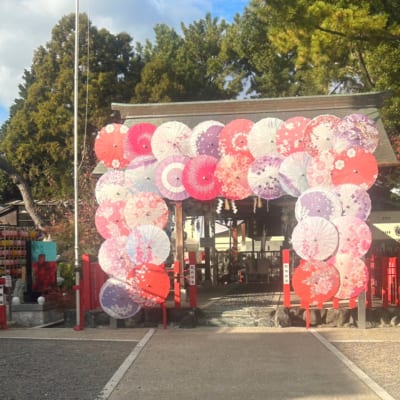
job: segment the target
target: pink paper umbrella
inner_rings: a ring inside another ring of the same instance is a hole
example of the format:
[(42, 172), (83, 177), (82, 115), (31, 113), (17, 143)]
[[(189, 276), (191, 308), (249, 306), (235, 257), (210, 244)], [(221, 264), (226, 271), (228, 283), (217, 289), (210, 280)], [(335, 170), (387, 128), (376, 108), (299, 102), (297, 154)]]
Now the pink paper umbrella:
[(335, 192), (324, 187), (317, 187), (313, 188), (309, 188), (300, 195), (295, 204), (295, 215), (297, 220), (299, 221), (307, 217), (317, 216), (331, 220), (340, 217), (342, 214), (342, 208), (341, 203)]
[(107, 167), (116, 168), (124, 168), (129, 163), (130, 159), (125, 147), (126, 136), (128, 129), (125, 125), (115, 123), (109, 124), (102, 128), (96, 137), (94, 147), (96, 157), (104, 163)]
[(248, 135), (254, 124), (253, 121), (245, 119), (237, 119), (230, 122), (224, 126), (220, 133), (219, 140), (219, 150), (222, 155), (234, 155), (239, 154), (243, 155), (247, 157), (252, 157), (248, 147)]
[(284, 156), (287, 156), (292, 153), (305, 150), (304, 141), (304, 130), (307, 124), (311, 119), (299, 116), (295, 116), (286, 120), (281, 124), (277, 130), (276, 135), (276, 146), (279, 153)]
[(338, 116), (327, 114), (325, 115), (320, 115), (311, 119), (307, 124), (304, 130), (304, 141), (305, 149), (312, 157), (322, 152), (328, 151), (332, 149), (333, 143), (333, 133), (336, 126), (341, 120)]
[(286, 157), (283, 161), (280, 166), (279, 173), (279, 180), (282, 187), (285, 192), (290, 195), (294, 197), (298, 197), (302, 192), (309, 188), (307, 178), (307, 165), (311, 158), (309, 154), (305, 152), (295, 152)]
[(356, 297), (366, 289), (369, 277), (368, 269), (363, 261), (348, 254), (338, 254), (337, 256), (328, 261), (338, 269), (340, 276), (340, 286), (337, 293), (335, 295), (336, 298), (341, 299), (350, 299)]
[(190, 140), (192, 131), (186, 124), (176, 121), (169, 121), (163, 123), (155, 130), (151, 139), (151, 145), (153, 153), (157, 160), (160, 161), (168, 157), (176, 155), (181, 156), (190, 156)]
[(308, 217), (300, 221), (293, 230), (292, 237), (292, 244), (295, 251), (300, 257), (306, 260), (325, 260), (332, 256), (336, 252), (338, 245), (338, 232), (334, 224), (325, 218), (319, 217)]
[(124, 216), (126, 223), (129, 228), (133, 228), (142, 225), (146, 225), (148, 224), (157, 226), (161, 228), (165, 227), (168, 221), (169, 215), (169, 210), (167, 205), (163, 198), (154, 193), (148, 192), (139, 192), (130, 196), (129, 196), (124, 209)]
[(95, 194), (98, 204), (108, 200), (115, 201), (121, 200), (125, 200), (127, 196), (128, 192), (125, 180), (125, 176), (124, 171), (120, 170), (109, 170), (100, 177), (96, 183)]
[(338, 185), (348, 183), (355, 184), (367, 190), (375, 183), (378, 175), (378, 167), (376, 159), (373, 155), (361, 148), (351, 148), (337, 155), (336, 155), (331, 173), (332, 181), (334, 185)]
[(200, 155), (208, 155), (214, 157), (218, 159), (220, 157), (219, 146), (219, 139), (220, 133), (224, 126), (221, 122), (210, 120), (208, 121), (204, 121), (198, 124), (193, 128), (191, 137), (190, 141), (191, 145), (191, 156), (194, 157)]
[(162, 196), (168, 199), (176, 201), (181, 201), (187, 199), (189, 195), (186, 190), (182, 180), (182, 176), (184, 168), (189, 158), (182, 156), (170, 156), (159, 162), (157, 166), (155, 178), (157, 186)]
[(171, 249), (170, 241), (166, 233), (160, 228), (154, 225), (140, 225), (132, 230), (128, 237), (126, 245), (126, 251), (134, 265), (139, 265), (145, 263), (162, 264), (167, 258)]
[(303, 260), (297, 268), (296, 268), (292, 278), (292, 283), (294, 291), (301, 299), (302, 303), (311, 304), (320, 304), (331, 299), (336, 294), (340, 284), (340, 275), (338, 270), (331, 264), (325, 261), (312, 260), (306, 261)]
[(248, 138), (248, 147), (250, 151), (254, 158), (259, 158), (265, 155), (273, 155), (278, 154), (276, 143), (276, 134), (277, 130), (283, 122), (281, 119), (277, 118), (268, 117), (260, 120), (254, 124), (249, 133)]
[(365, 221), (370, 214), (371, 210), (371, 198), (366, 190), (356, 185), (352, 184), (343, 184), (335, 187), (335, 191), (342, 204), (343, 216), (353, 216)]
[(336, 152), (341, 152), (353, 147), (361, 147), (368, 152), (373, 153), (377, 148), (379, 141), (379, 131), (374, 121), (374, 120), (363, 114), (358, 114), (356, 113), (345, 116), (335, 127), (333, 138), (333, 147)]
[(350, 216), (344, 216), (336, 218), (332, 221), (335, 225), (339, 233), (339, 243), (337, 251), (339, 253), (343, 253), (351, 255), (353, 257), (362, 257), (367, 253), (371, 245), (372, 237), (370, 229), (364, 221), (356, 217)]
[(103, 271), (107, 274), (111, 276), (122, 280), (126, 279), (127, 275), (134, 266), (126, 252), (126, 246), (127, 236), (117, 236), (105, 240), (101, 245), (99, 251), (98, 258), (99, 264)]
[(163, 266), (153, 264), (149, 263), (145, 263), (132, 270), (128, 277), (128, 281), (133, 285), (134, 291), (146, 301), (149, 301), (154, 304), (160, 304), (164, 302), (168, 296), (170, 289), (170, 281), (168, 275)]
[(218, 161), (216, 158), (208, 155), (199, 155), (187, 161), (183, 170), (182, 177), (182, 181), (186, 191), (190, 197), (200, 200), (210, 200), (216, 198), (220, 193), (220, 186), (214, 174)]
[(252, 192), (247, 179), (248, 170), (254, 158), (243, 155), (239, 156), (227, 155), (221, 157), (217, 164), (215, 171), (215, 176), (221, 188), (221, 195), (230, 200), (240, 200), (250, 196)]
[(137, 157), (129, 163), (125, 170), (125, 184), (128, 188), (128, 192), (132, 193), (143, 192), (150, 192), (160, 194), (160, 192), (157, 186), (155, 176), (156, 178), (156, 169), (158, 165), (157, 161), (154, 156), (143, 156)]
[(131, 153), (134, 157), (148, 155), (152, 155), (151, 139), (154, 132), (157, 127), (153, 124), (149, 123), (139, 123), (133, 125), (128, 129), (126, 139), (126, 144), (125, 144), (127, 151)]
[(127, 282), (111, 277), (103, 285), (99, 294), (100, 304), (103, 310), (111, 317), (117, 319), (124, 319), (132, 317), (141, 310), (141, 305), (133, 300), (129, 293), (130, 289), (130, 286)]
[(95, 224), (98, 232), (104, 239), (108, 239), (115, 236), (125, 236), (129, 234), (129, 229), (126, 223), (125, 219), (123, 215), (123, 211), (125, 207), (125, 201), (112, 201), (108, 200), (101, 203), (96, 211), (95, 218)]
[(254, 194), (264, 199), (271, 200), (281, 197), (285, 193), (279, 181), (279, 169), (284, 157), (277, 155), (266, 155), (258, 158), (253, 161), (248, 171), (248, 182)]
[(308, 185), (311, 187), (320, 186), (332, 187), (333, 185), (331, 175), (331, 171), (333, 167), (333, 163), (335, 158), (335, 154), (331, 151), (326, 151), (318, 154), (312, 157), (309, 161), (306, 168), (306, 173)]

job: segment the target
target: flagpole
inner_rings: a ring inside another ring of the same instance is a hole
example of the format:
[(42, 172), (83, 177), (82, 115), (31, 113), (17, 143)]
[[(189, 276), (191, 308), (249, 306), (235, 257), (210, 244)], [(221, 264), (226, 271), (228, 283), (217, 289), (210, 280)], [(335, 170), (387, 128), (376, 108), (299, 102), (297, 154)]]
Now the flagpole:
[(78, 87), (79, 55), (79, 0), (76, 0), (75, 21), (75, 44), (74, 67), (74, 259), (75, 281), (76, 305), (76, 325), (73, 330), (82, 330), (83, 324), (81, 327), (80, 282), (79, 244), (78, 215), (78, 198), (79, 200), (78, 191)]

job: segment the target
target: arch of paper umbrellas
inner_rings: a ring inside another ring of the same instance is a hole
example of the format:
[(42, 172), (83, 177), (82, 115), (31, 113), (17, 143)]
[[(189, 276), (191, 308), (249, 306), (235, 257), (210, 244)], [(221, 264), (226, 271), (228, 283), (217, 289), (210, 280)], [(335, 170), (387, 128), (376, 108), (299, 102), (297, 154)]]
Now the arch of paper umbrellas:
[(362, 259), (371, 245), (371, 233), (366, 221), (371, 210), (371, 201), (367, 191), (375, 182), (378, 172), (377, 162), (373, 154), (378, 145), (379, 133), (374, 121), (362, 114), (351, 114), (342, 118), (332, 115), (320, 115), (313, 118), (293, 117), (284, 121), (278, 118), (265, 118), (255, 122), (245, 119), (236, 119), (226, 124), (215, 121), (205, 121), (192, 128), (178, 121), (169, 121), (158, 126), (148, 123), (139, 123), (130, 127), (116, 123), (107, 125), (100, 130), (95, 140), (95, 154), (109, 170), (96, 182), (96, 197), (98, 204), (95, 220), (97, 230), (104, 239), (99, 251), (99, 265), (110, 276), (100, 291), (100, 302), (104, 311), (114, 318), (127, 318), (133, 316), (143, 307), (164, 303), (169, 291), (169, 279), (163, 265), (170, 252), (170, 240), (165, 231), (169, 218), (169, 210), (165, 200), (181, 201), (190, 197), (204, 201), (218, 198), (217, 213), (221, 210), (223, 199), (233, 202), (251, 196), (271, 200), (286, 195), (296, 198), (295, 209), (296, 224), (291, 237), (293, 249), (302, 260), (292, 276), (293, 288), (304, 304), (320, 304), (333, 298), (352, 299), (364, 290), (368, 277), (368, 271)]

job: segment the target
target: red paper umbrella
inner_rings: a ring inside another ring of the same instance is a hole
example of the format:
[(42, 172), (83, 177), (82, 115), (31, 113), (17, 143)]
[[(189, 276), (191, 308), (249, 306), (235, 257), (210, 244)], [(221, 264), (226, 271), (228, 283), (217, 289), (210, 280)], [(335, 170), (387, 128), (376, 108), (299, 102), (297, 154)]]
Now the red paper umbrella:
[(338, 254), (328, 262), (335, 264), (334, 265), (340, 273), (340, 286), (337, 293), (335, 295), (336, 298), (341, 299), (350, 299), (356, 297), (365, 290), (368, 282), (369, 276), (368, 268), (363, 261), (348, 254)]
[(364, 221), (356, 217), (350, 216), (344, 216), (336, 218), (332, 221), (336, 226), (339, 233), (339, 243), (337, 252), (351, 255), (353, 257), (362, 257), (367, 253), (371, 245), (372, 237), (370, 229)]
[(314, 156), (322, 152), (328, 151), (332, 149), (333, 143), (333, 135), (336, 125), (342, 120), (338, 117), (333, 115), (326, 114), (328, 115), (320, 115), (311, 119), (307, 124), (304, 130), (304, 141), (305, 149), (310, 155)]
[(243, 155), (237, 156), (227, 155), (222, 157), (218, 162), (215, 171), (215, 176), (220, 186), (222, 195), (228, 199), (233, 200), (240, 200), (250, 196), (252, 192), (247, 179), (248, 170), (254, 158)]
[(147, 192), (139, 192), (128, 197), (124, 211), (124, 215), (126, 223), (129, 228), (133, 228), (140, 225), (154, 225), (164, 229), (168, 221), (169, 213), (168, 207), (164, 199), (155, 193)]
[(126, 199), (128, 192), (125, 180), (125, 176), (124, 171), (120, 170), (107, 170), (98, 180), (96, 184), (95, 193), (96, 199), (99, 204), (107, 200), (117, 201)]
[(307, 182), (310, 187), (320, 186), (332, 187), (333, 185), (331, 175), (331, 171), (335, 157), (335, 154), (331, 151), (325, 151), (312, 157), (307, 164), (306, 169)]
[(190, 140), (192, 132), (190, 128), (183, 123), (176, 121), (169, 121), (162, 124), (156, 128), (151, 139), (151, 145), (154, 156), (160, 161), (166, 158), (174, 155), (183, 156), (188, 156), (191, 154), (190, 149)]
[(293, 197), (297, 197), (304, 191), (309, 188), (308, 184), (306, 172), (308, 163), (311, 157), (308, 153), (299, 151), (291, 154), (286, 157), (281, 164), (279, 170), (279, 180), (282, 187), (285, 192)]
[(310, 260), (301, 262), (299, 266), (296, 268), (292, 278), (292, 283), (295, 293), (299, 296), (303, 303), (310, 304), (320, 304), (331, 299), (336, 294), (340, 284), (340, 278), (339, 271), (331, 264), (324, 261)]
[(101, 245), (99, 251), (98, 258), (99, 264), (103, 271), (107, 274), (122, 280), (126, 279), (128, 273), (134, 266), (126, 252), (126, 246), (127, 236), (117, 236), (105, 240)]
[(129, 283), (133, 284), (133, 291), (146, 300), (156, 304), (160, 304), (164, 302), (168, 296), (170, 288), (170, 281), (168, 275), (163, 266), (153, 264), (149, 263), (145, 263), (132, 270), (127, 279)]
[(109, 124), (102, 128), (96, 137), (94, 148), (97, 158), (102, 161), (107, 167), (116, 168), (123, 168), (130, 162), (130, 158), (125, 148), (126, 136), (128, 129), (125, 125), (115, 123)]
[(279, 153), (286, 156), (294, 152), (304, 151), (304, 130), (307, 124), (311, 119), (299, 116), (288, 119), (281, 124), (277, 130), (276, 135), (276, 146)]
[(248, 147), (248, 136), (254, 124), (252, 121), (245, 119), (237, 119), (230, 122), (224, 126), (220, 133), (219, 140), (219, 148), (222, 155), (229, 155), (242, 154), (248, 157), (252, 157)]
[(253, 157), (258, 158), (265, 155), (273, 155), (277, 154), (276, 139), (276, 134), (277, 130), (283, 122), (281, 119), (268, 117), (260, 120), (254, 124), (248, 136), (248, 146), (251, 153)]
[(201, 155), (187, 161), (182, 174), (182, 182), (189, 196), (199, 200), (210, 200), (216, 198), (220, 193), (220, 185), (214, 175), (218, 159), (208, 155)]
[(103, 310), (111, 317), (117, 319), (124, 319), (132, 317), (141, 310), (141, 305), (133, 300), (129, 293), (131, 287), (127, 282), (112, 277), (105, 282), (102, 287), (99, 294), (100, 304)]
[(319, 217), (307, 217), (300, 221), (293, 230), (292, 237), (292, 244), (295, 251), (300, 257), (306, 260), (325, 260), (332, 256), (336, 252), (338, 245), (338, 232), (334, 224), (325, 218)]
[(372, 154), (361, 148), (351, 148), (337, 155), (336, 155), (331, 173), (332, 181), (334, 185), (338, 185), (348, 183), (356, 184), (367, 190), (375, 183), (378, 175), (378, 167), (376, 159)]
[(125, 207), (125, 201), (105, 201), (101, 203), (96, 211), (95, 218), (95, 224), (98, 232), (104, 239), (108, 239), (112, 237), (119, 236), (127, 236), (129, 233), (129, 229), (126, 223), (125, 219), (123, 215), (123, 211)]
[(160, 192), (165, 198), (176, 201), (181, 201), (187, 199), (189, 196), (183, 183), (182, 176), (185, 165), (189, 158), (182, 156), (170, 156), (159, 162), (156, 170), (155, 181)]
[(152, 155), (151, 139), (154, 132), (157, 127), (153, 124), (149, 123), (140, 123), (131, 126), (127, 131), (126, 144), (126, 148), (128, 152), (132, 153), (134, 157), (148, 155)]

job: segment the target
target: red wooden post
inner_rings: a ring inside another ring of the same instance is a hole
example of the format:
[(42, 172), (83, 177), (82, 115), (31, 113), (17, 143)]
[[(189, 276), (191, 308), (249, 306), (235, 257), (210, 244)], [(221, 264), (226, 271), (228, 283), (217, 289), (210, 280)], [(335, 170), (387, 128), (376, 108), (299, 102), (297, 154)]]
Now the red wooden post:
[(285, 307), (291, 307), (290, 290), (290, 253), (289, 249), (283, 249), (282, 252), (283, 274), (283, 297), (284, 295), (283, 302)]
[(189, 289), (190, 303), (190, 307), (194, 307), (193, 308), (197, 307), (197, 280), (196, 259), (196, 253), (194, 252), (189, 252)]
[(5, 287), (5, 282), (6, 282), (5, 278), (0, 278), (0, 325), (1, 329), (8, 329), (7, 323), (6, 302), (6, 294), (4, 289)]
[(90, 268), (90, 255), (86, 254), (82, 254), (82, 275), (81, 290), (80, 294), (82, 301), (83, 307), (86, 311), (91, 309), (91, 293), (90, 287), (91, 289)]
[(382, 306), (387, 308), (388, 304), (388, 269), (389, 261), (388, 257), (382, 257), (381, 279), (382, 285), (381, 289), (382, 301)]
[(332, 300), (333, 306), (334, 309), (339, 309), (339, 299), (335, 297), (334, 296)]
[(179, 261), (175, 261), (174, 264), (174, 300), (175, 308), (180, 308), (181, 306), (181, 294), (180, 275), (180, 265)]

